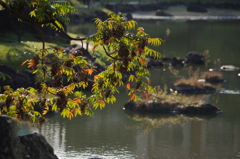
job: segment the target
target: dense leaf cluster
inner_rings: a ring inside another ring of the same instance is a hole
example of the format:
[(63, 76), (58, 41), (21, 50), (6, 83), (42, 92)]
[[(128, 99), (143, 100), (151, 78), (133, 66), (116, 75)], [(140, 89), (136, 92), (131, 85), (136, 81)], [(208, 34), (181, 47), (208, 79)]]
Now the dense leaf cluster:
[(57, 1), (59, 2), (44, 0), (0, 0), (0, 4), (12, 14), (18, 17), (19, 20), (24, 21), (33, 25), (33, 24), (38, 25), (48, 25), (57, 30), (62, 29), (64, 29), (62, 24), (65, 23), (69, 22), (69, 18), (68, 18), (67, 14), (72, 13), (74, 13), (75, 10), (73, 6), (71, 6), (69, 2), (65, 1)]
[[(118, 92), (118, 88), (125, 85), (131, 100), (139, 100), (143, 98), (148, 99), (150, 93), (155, 91), (150, 85), (149, 72), (146, 65), (149, 55), (158, 58), (162, 55), (148, 46), (153, 45), (160, 45), (163, 41), (158, 38), (152, 38), (140, 27), (136, 29), (137, 24), (134, 20), (128, 21), (120, 14), (116, 14), (111, 12), (108, 19), (104, 21), (96, 18), (94, 21), (97, 27), (97, 32), (86, 39), (94, 43), (93, 52), (99, 47), (103, 48), (110, 64), (103, 72), (96, 74), (93, 66), (81, 56), (77, 56), (74, 54), (66, 54), (64, 50), (60, 48), (56, 49), (45, 49), (44, 44), (42, 49), (38, 50), (32, 59), (24, 61), (22, 65), (27, 64), (29, 68), (33, 68), (33, 73), (37, 74), (41, 76), (40, 80), (36, 82), (35, 88), (27, 88), (29, 89), (20, 88), (16, 90), (12, 90), (9, 86), (5, 86), (5, 93), (0, 95), (0, 100), (5, 102), (5, 106), (0, 107), (0, 112), (16, 118), (23, 119), (27, 116), (34, 122), (39, 121), (40, 124), (44, 122), (43, 116), (50, 112), (59, 112), (64, 117), (71, 119), (78, 115), (93, 115), (93, 109), (104, 108), (107, 103), (113, 103), (117, 100), (114, 94)], [(53, 4), (46, 0), (22, 1), (24, 0), (12, 1), (8, 1), (4, 2), (0, 0), (4, 4), (8, 4), (10, 7), (15, 5), (20, 6), (21, 3), (26, 3), (33, 8), (29, 15), (35, 17), (38, 22), (54, 19), (60, 19), (73, 10), (67, 3), (60, 3)], [(86, 89), (90, 76), (94, 81), (90, 95), (85, 94), (82, 90)], [(63, 80), (67, 81), (64, 85)]]

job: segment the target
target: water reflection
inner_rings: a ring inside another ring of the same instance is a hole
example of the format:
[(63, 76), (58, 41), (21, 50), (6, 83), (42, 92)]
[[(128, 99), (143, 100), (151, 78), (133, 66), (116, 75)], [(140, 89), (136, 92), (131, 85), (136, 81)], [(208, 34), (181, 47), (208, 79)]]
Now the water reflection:
[[(94, 117), (81, 117), (70, 120), (64, 119), (57, 114), (50, 118), (41, 128), (22, 126), (19, 131), (20, 134), (25, 134), (31, 132), (38, 132), (44, 135), (49, 143), (54, 147), (55, 152), (60, 159), (81, 159), (97, 157), (105, 159), (112, 159), (117, 158), (126, 159), (156, 159), (174, 158), (181, 159), (192, 158), (196, 159), (209, 158), (239, 158), (240, 152), (240, 109), (239, 105), (240, 101), (239, 95), (240, 85), (239, 78), (236, 71), (223, 71), (222, 74), (226, 82), (219, 86), (219, 92), (202, 97), (202, 99), (220, 108), (222, 112), (208, 119), (203, 117), (190, 117), (182, 116), (178, 117), (168, 116), (148, 117), (131, 114), (127, 114), (121, 109), (128, 98), (123, 90), (117, 97), (117, 103), (113, 105), (109, 105), (102, 110), (96, 110)], [(196, 22), (174, 21), (151, 21), (145, 22), (143, 21), (138, 23), (153, 37), (164, 37), (166, 29), (170, 29), (171, 33), (167, 38), (166, 43), (156, 49), (168, 57), (174, 56), (183, 58), (187, 52), (192, 51), (202, 52), (209, 49), (210, 56), (208, 66), (201, 66), (199, 70), (201, 73), (215, 67), (214, 61), (220, 58), (222, 65), (233, 65), (240, 68), (239, 58), (240, 60), (240, 47), (239, 43), (240, 39), (240, 21), (200, 21)], [(164, 90), (168, 90), (177, 79), (184, 77), (189, 78), (189, 68), (185, 67), (175, 70), (171, 68), (168, 70), (169, 65), (164, 65), (163, 67), (150, 69), (152, 85), (155, 86), (160, 85)], [(78, 30), (74, 33), (82, 32), (81, 26), (86, 33), (90, 33), (96, 26), (83, 25), (76, 27)], [(193, 70), (197, 70), (199, 66), (193, 66)], [(90, 32), (86, 28), (91, 28)], [(177, 123), (176, 125), (169, 121)]]
[(159, 128), (164, 125), (167, 124), (175, 125), (179, 125), (183, 127), (186, 123), (191, 121), (192, 120), (209, 120), (214, 118), (219, 114), (203, 115), (188, 115), (170, 114), (152, 113), (133, 112), (128, 110), (124, 110), (124, 112), (127, 116), (128, 117), (135, 121), (137, 121), (137, 124), (134, 126), (128, 128), (133, 129), (140, 129), (140, 128), (144, 130), (144, 134), (149, 132), (153, 129)]

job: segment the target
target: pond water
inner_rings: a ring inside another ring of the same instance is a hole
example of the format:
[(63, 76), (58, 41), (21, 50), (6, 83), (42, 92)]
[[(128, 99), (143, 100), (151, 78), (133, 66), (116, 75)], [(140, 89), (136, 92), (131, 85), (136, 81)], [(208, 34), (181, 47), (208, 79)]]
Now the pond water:
[[(239, 71), (223, 71), (222, 73), (226, 83), (216, 86), (218, 90), (217, 93), (200, 96), (193, 96), (194, 100), (201, 99), (217, 106), (223, 111), (219, 114), (203, 116), (171, 116), (163, 115), (147, 116), (126, 112), (122, 109), (124, 104), (128, 99), (124, 89), (117, 96), (117, 100), (116, 104), (110, 105), (101, 110), (96, 110), (94, 117), (88, 117), (84, 116), (75, 118), (70, 121), (61, 117), (57, 114), (48, 117), (48, 121), (41, 127), (30, 127), (24, 124), (19, 127), (19, 135), (23, 135), (34, 132), (42, 134), (53, 147), (57, 156), (61, 159), (85, 159), (90, 158), (113, 159), (162, 159), (169, 158), (184, 159), (188, 158), (195, 159), (224, 159), (228, 158), (235, 159), (240, 158), (240, 78), (238, 75)], [(153, 68), (150, 69), (151, 73), (152, 85), (159, 86), (168, 91), (175, 81), (183, 77), (188, 78), (190, 70), (198, 70), (199, 73), (206, 71), (210, 68), (216, 68), (222, 65), (232, 65), (240, 67), (240, 21), (233, 20), (191, 21), (183, 20), (165, 21), (154, 21), (139, 21), (138, 26), (144, 27), (145, 31), (153, 37), (161, 37), (167, 41), (164, 45), (155, 48), (165, 56), (184, 58), (187, 52), (191, 51), (204, 52), (208, 49), (209, 55), (207, 66), (188, 66), (178, 69), (173, 69), (166, 63), (163, 67)], [(77, 33), (92, 34), (95, 30), (93, 25), (87, 24), (69, 27), (69, 31)], [(170, 35), (166, 37), (165, 33), (168, 28), (170, 31)]]

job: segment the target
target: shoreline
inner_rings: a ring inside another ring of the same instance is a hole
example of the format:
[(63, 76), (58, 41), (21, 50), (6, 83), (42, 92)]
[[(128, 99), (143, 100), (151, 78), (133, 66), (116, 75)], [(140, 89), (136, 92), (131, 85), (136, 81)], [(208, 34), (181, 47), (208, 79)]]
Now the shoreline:
[(164, 12), (171, 15), (172, 16), (156, 16), (156, 11), (140, 11), (132, 12), (133, 19), (140, 20), (182, 20), (180, 19), (187, 20), (232, 20), (240, 19), (240, 10), (228, 9), (208, 8), (206, 13), (192, 12), (187, 11), (187, 10), (186, 6), (182, 5), (177, 5), (175, 6), (169, 6), (169, 8), (167, 9), (161, 10)]
[(133, 19), (138, 20), (235, 20), (240, 19), (240, 16), (160, 16), (148, 15), (132, 14), (133, 18)]

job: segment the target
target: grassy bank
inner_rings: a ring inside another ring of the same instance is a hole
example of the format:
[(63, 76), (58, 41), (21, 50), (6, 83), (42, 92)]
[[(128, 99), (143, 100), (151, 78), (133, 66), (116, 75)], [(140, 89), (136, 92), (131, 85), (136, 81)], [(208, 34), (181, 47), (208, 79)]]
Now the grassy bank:
[[(20, 41), (19, 43), (16, 35), (12, 33), (8, 33), (3, 36), (0, 37), (0, 64), (4, 64), (8, 65), (17, 70), (22, 70), (26, 68), (26, 66), (21, 66), (21, 63), (27, 59), (30, 59), (34, 55), (36, 51), (42, 48), (42, 44), (41, 40), (38, 39), (31, 35), (25, 34), (25, 35), (21, 37), (21, 43)], [(54, 42), (46, 42), (46, 48), (60, 46), (66, 45), (66, 44), (52, 41)]]

